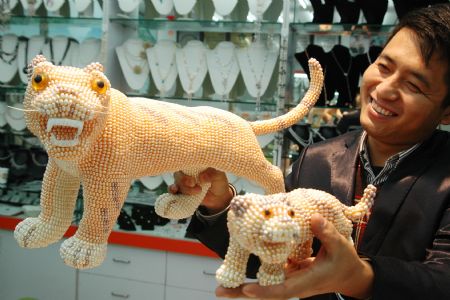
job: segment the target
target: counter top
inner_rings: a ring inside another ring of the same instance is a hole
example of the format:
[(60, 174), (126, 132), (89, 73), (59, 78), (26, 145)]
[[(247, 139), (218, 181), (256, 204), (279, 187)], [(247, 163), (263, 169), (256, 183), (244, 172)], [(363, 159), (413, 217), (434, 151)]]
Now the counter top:
[[(180, 239), (157, 236), (141, 233), (113, 230), (109, 236), (108, 243), (125, 246), (150, 249), (180, 253), (200, 256), (213, 257), (217, 259), (218, 255), (199, 242), (195, 240)], [(14, 230), (16, 226), (23, 218), (4, 216), (0, 216), (0, 229), (9, 230)], [(63, 237), (70, 237), (76, 232), (77, 226), (75, 225), (71, 225)]]

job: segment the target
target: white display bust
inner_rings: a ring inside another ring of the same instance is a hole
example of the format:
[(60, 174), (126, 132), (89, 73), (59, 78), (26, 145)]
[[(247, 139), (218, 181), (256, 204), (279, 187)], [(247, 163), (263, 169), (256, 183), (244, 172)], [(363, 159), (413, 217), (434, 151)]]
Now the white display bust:
[(77, 60), (75, 63), (75, 65), (81, 68), (82, 68), (88, 65), (93, 62), (100, 62), (101, 55), (101, 40), (97, 38), (88, 38), (81, 42), (78, 47), (78, 51)]
[(190, 99), (195, 92), (201, 88), (204, 80), (207, 73), (206, 52), (206, 48), (202, 42), (197, 40), (191, 40), (182, 48), (178, 48), (176, 52), (176, 63), (182, 87), (187, 94), (189, 99)]
[(268, 8), (272, 2), (272, 0), (247, 0), (249, 8), (250, 13), (254, 15), (257, 19), (257, 20), (261, 21), (263, 19), (263, 15), (264, 13)]
[(142, 0), (118, 0), (119, 7), (122, 13), (117, 15), (123, 15), (127, 17), (133, 18), (137, 18), (139, 14), (139, 7), (141, 3), (143, 4)]
[(4, 7), (3, 7), (5, 11), (5, 13), (7, 13), (14, 9), (18, 3), (18, 0), (5, 0), (1, 2), (4, 2)]
[(176, 80), (178, 74), (176, 62), (176, 54), (177, 46), (175, 42), (171, 40), (160, 40), (152, 47), (147, 49), (147, 57), (152, 77), (156, 87), (160, 92), (161, 97), (171, 96), (175, 90)]
[(31, 36), (28, 40), (20, 41), (18, 51), (18, 68), (21, 81), (25, 84), (28, 82), (27, 73), (27, 69), (28, 65), (35, 56), (39, 54), (43, 54), (47, 59), (51, 59), (48, 45), (46, 45), (46, 38), (43, 36)]
[(17, 62), (19, 41), (17, 36), (13, 34), (7, 34), (2, 37), (1, 42), (0, 65), (0, 82), (5, 83), (9, 83), (13, 79), (16, 74), (18, 70), (18, 66)]
[(214, 49), (207, 51), (207, 62), (208, 70), (215, 93), (223, 99), (228, 99), (228, 96), (236, 81), (239, 73), (239, 66), (235, 51), (235, 46), (232, 42), (224, 41), (218, 44)]
[(187, 17), (190, 12), (191, 12), (197, 1), (198, 0), (173, 0), (174, 7), (176, 12), (180, 15)]
[(129, 87), (134, 90), (137, 91), (141, 90), (145, 85), (149, 78), (149, 68), (146, 56), (146, 52), (148, 44), (142, 40), (138, 38), (130, 38), (121, 45), (116, 48), (116, 53), (118, 57), (119, 63), (125, 79)]
[(161, 16), (167, 16), (173, 13), (174, 5), (174, 4), (173, 0), (151, 0), (152, 3), (155, 9), (159, 14)]
[(212, 0), (215, 10), (215, 12), (219, 15), (224, 17), (229, 15), (232, 12), (236, 5), (238, 1), (236, 0)]
[(49, 16), (60, 16), (60, 10), (63, 5), (64, 5), (65, 1), (66, 0), (52, 0), (50, 1), (44, 1), (44, 7), (46, 8), (48, 17)]
[(83, 17), (93, 17), (94, 13), (94, 5), (93, 0), (71, 0), (71, 9), (75, 9), (75, 15), (77, 15)]
[(257, 99), (257, 103), (265, 92), (270, 82), (278, 57), (278, 49), (274, 48), (269, 48), (262, 42), (254, 42), (248, 47), (236, 50), (239, 64), (245, 85), (249, 94)]
[(23, 8), (23, 12), (25, 16), (33, 16), (37, 13), (36, 12), (42, 4), (43, 0), (20, 0), (21, 4)]
[(16, 103), (10, 107), (7, 108), (5, 114), (5, 118), (10, 127), (14, 130), (18, 131), (22, 131), (26, 128), (26, 124), (24, 116), (24, 109), (23, 104), (19, 103)]

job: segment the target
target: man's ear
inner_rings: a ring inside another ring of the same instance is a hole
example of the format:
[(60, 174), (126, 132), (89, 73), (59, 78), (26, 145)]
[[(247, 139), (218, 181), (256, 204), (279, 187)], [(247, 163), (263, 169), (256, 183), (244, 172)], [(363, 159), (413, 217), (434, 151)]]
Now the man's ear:
[(444, 109), (443, 116), (441, 120), (440, 124), (445, 125), (449, 125), (450, 123), (450, 105), (448, 106)]

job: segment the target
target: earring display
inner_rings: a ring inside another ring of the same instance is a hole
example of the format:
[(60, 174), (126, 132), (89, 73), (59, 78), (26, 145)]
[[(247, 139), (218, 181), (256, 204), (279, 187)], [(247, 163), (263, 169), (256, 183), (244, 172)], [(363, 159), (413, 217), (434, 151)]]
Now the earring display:
[(197, 1), (198, 0), (173, 0), (173, 2), (175, 10), (179, 15), (186, 16), (191, 12), (195, 5)]
[(182, 87), (187, 94), (189, 100), (192, 99), (192, 95), (198, 90), (199, 90), (206, 76), (207, 72), (206, 53), (206, 49), (203, 43), (197, 40), (191, 40), (182, 48), (177, 49), (176, 54), (176, 63)]
[(259, 107), (260, 99), (266, 91), (273, 73), (278, 57), (278, 49), (269, 49), (266, 45), (261, 42), (254, 42), (248, 47), (236, 50), (238, 61), (245, 85), (250, 95), (256, 98), (257, 105)]
[(236, 5), (238, 1), (236, 0), (212, 0), (215, 10), (216, 13), (224, 17), (229, 15), (232, 12)]
[(173, 11), (174, 7), (174, 3), (173, 0), (151, 0), (152, 3), (156, 11), (162, 16), (166, 16), (170, 15)]
[(175, 86), (176, 80), (178, 73), (176, 63), (176, 54), (177, 46), (175, 42), (170, 40), (159, 40), (156, 45), (152, 47), (147, 49), (147, 55), (148, 63), (150, 67), (150, 71), (154, 82), (156, 87), (160, 92), (162, 98), (167, 95), (168, 91), (172, 90)]
[(5, 83), (9, 83), (13, 79), (16, 74), (18, 69), (17, 64), (17, 57), (19, 41), (17, 36), (12, 34), (8, 34), (1, 37), (0, 56), (0, 82)]
[(146, 55), (146, 50), (150, 45), (142, 40), (137, 38), (130, 38), (121, 45), (116, 48), (116, 52), (122, 72), (129, 87), (137, 91), (143, 88), (147, 82), (149, 78), (149, 68)]
[(208, 70), (215, 93), (225, 99), (230, 98), (228, 96), (236, 81), (240, 70), (235, 51), (236, 46), (232, 42), (224, 41), (218, 44), (214, 49), (207, 51), (207, 62)]
[(33, 57), (34, 58), (37, 54), (42, 54), (49, 58), (50, 56), (49, 48), (46, 44), (46, 38), (43, 36), (33, 36), (29, 38), (21, 38), (19, 42), (18, 55), (18, 68), (20, 80), (25, 84), (28, 82), (27, 72), (28, 70), (28, 65)]

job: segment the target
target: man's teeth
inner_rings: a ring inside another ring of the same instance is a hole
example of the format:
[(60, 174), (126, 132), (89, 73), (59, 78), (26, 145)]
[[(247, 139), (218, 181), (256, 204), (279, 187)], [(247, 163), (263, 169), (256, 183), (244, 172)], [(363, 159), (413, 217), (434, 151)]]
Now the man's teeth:
[(373, 99), (371, 102), (372, 107), (377, 113), (382, 115), (385, 116), (392, 116), (395, 115), (391, 112), (385, 109), (384, 109), (377, 104)]

